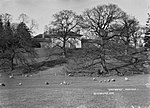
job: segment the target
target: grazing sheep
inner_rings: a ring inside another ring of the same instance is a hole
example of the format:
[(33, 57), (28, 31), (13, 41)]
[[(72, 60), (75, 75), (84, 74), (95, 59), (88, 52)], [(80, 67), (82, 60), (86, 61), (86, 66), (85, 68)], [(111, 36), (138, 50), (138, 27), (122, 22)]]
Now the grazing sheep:
[(46, 85), (49, 85), (49, 82), (45, 82)]
[(29, 75), (27, 74), (23, 75), (26, 77), (29, 77)]
[(72, 83), (64, 81), (61, 83), (59, 84), (63, 85), (70, 85)]
[(66, 85), (68, 83), (64, 81), (63, 80), (63, 84)]
[(101, 83), (102, 83), (102, 81), (98, 81)]
[(20, 86), (23, 84), (21, 83), (17, 84)]
[(146, 83), (145, 85), (146, 87), (150, 87), (150, 83)]
[(126, 77), (125, 76), (125, 81), (129, 81), (130, 80)]
[(73, 74), (68, 74), (68, 76), (73, 76)]
[(112, 83), (113, 82), (117, 81), (115, 79), (111, 79)]
[(107, 79), (107, 82), (110, 82), (110, 79)]
[(0, 83), (0, 86), (5, 86), (5, 84), (4, 83)]
[(10, 75), (9, 78), (14, 78), (14, 76), (12, 75)]
[(93, 81), (97, 81), (97, 79), (95, 78), (93, 78)]
[(104, 82), (107, 82), (107, 80), (104, 80)]
[(70, 85), (69, 81), (68, 83), (67, 81), (66, 85)]

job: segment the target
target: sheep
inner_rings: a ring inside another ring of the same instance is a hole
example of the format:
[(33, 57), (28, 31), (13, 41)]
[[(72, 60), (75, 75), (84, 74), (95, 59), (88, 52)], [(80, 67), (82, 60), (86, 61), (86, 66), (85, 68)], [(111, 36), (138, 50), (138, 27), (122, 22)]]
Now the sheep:
[(14, 76), (12, 75), (10, 75), (9, 78), (14, 78)]
[(97, 79), (95, 78), (93, 78), (93, 81), (97, 81)]
[(4, 83), (0, 83), (0, 86), (5, 86), (5, 84)]
[(49, 82), (45, 82), (46, 85), (49, 85)]
[(130, 80), (126, 77), (125, 76), (125, 81), (129, 81)]
[(111, 79), (112, 83), (113, 82), (117, 81), (115, 79)]
[(21, 83), (17, 84), (20, 86), (23, 84)]

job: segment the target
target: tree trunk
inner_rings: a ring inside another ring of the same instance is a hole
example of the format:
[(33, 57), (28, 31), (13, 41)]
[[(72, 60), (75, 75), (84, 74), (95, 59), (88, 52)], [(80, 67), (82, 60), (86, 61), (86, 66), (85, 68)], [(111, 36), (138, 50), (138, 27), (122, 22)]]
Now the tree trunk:
[(63, 53), (65, 57), (67, 56), (66, 49), (66, 39), (64, 37), (63, 46)]
[(11, 58), (11, 71), (15, 70), (14, 69), (13, 58)]
[(125, 55), (129, 54), (128, 53), (128, 46), (125, 46)]
[(101, 60), (102, 70), (103, 74), (109, 74), (109, 70), (107, 68), (106, 64), (106, 60), (103, 58), (101, 58)]
[(107, 69), (106, 62), (106, 56), (105, 52), (106, 54), (105, 49), (105, 40), (103, 38), (103, 41), (101, 45), (101, 62), (103, 74), (109, 74), (109, 70)]
[(15, 70), (14, 69), (14, 59), (15, 55), (14, 52), (15, 54), (14, 50), (13, 52), (10, 59), (11, 65), (11, 71)]
[(125, 55), (127, 55), (129, 51), (128, 52), (129, 48), (129, 45), (130, 41), (128, 37), (125, 43)]
[(137, 48), (138, 47), (137, 40), (134, 40), (135, 48)]

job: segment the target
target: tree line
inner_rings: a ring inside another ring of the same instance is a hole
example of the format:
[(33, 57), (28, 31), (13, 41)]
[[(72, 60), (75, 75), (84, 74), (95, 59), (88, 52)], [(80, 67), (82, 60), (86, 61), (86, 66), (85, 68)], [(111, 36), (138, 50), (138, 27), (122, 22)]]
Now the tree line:
[[(121, 56), (124, 57), (128, 57), (132, 56), (128, 61), (129, 63), (134, 57), (132, 55), (136, 53), (143, 55), (143, 53), (136, 48), (140, 46), (139, 45), (140, 39), (144, 37), (141, 36), (146, 33), (149, 34), (150, 30), (150, 17), (149, 13), (146, 27), (141, 27), (137, 19), (133, 16), (129, 15), (116, 5), (114, 4), (107, 4), (109, 5), (103, 4), (105, 5), (99, 5), (89, 9), (84, 10), (80, 16), (75, 12), (71, 10), (63, 10), (53, 15), (53, 20), (47, 25), (45, 27), (44, 35), (53, 36), (52, 38), (55, 38), (53, 42), (54, 45), (60, 47), (63, 51), (63, 53), (66, 58), (70, 58), (74, 60), (73, 56), (69, 56), (67, 47), (67, 43), (73, 44), (77, 42), (78, 37), (70, 37), (71, 33), (81, 34), (89, 39), (96, 39), (97, 49), (85, 49), (79, 52), (78, 51), (71, 53), (77, 60), (79, 58), (77, 65), (81, 64), (85, 65), (84, 67), (89, 67), (94, 64), (99, 64), (100, 71), (102, 71), (105, 73), (109, 73), (111, 69), (108, 69), (107, 62), (108, 55), (113, 58)], [(14, 60), (22, 63), (27, 64), (27, 59), (24, 53), (25, 53), (29, 56), (33, 56), (32, 58), (36, 57), (36, 52), (34, 51), (34, 47), (37, 42), (32, 38), (33, 28), (38, 25), (32, 19), (29, 26), (27, 26), (28, 21), (29, 22), (27, 14), (21, 14), (19, 17), (20, 23), (16, 24), (11, 23), (11, 15), (7, 14), (3, 14), (0, 18), (0, 53), (1, 66), (5, 63), (9, 63), (12, 71), (14, 68), (13, 66)], [(144, 38), (145, 42), (145, 47), (142, 43), (140, 47), (144, 48), (144, 52), (146, 47), (149, 47), (149, 37)], [(137, 58), (132, 61), (138, 61)], [(78, 54), (74, 55), (76, 53), (82, 53)], [(86, 63), (85, 61), (89, 61)]]
[(32, 39), (32, 28), (29, 28), (25, 22), (27, 22), (24, 20), (28, 17), (24, 14), (19, 15), (20, 21), (19, 23), (11, 23), (12, 17), (11, 15), (6, 13), (7, 14), (4, 14), (0, 15), (0, 65), (3, 69), (4, 67), (9, 68), (14, 71), (14, 66), (17, 65), (22, 64), (27, 66), (28, 64), (28, 57), (30, 57), (30, 61), (33, 57), (34, 59), (37, 55), (34, 49), (34, 46), (35, 40)]
[[(111, 54), (111, 58), (113, 54), (116, 58), (119, 56), (127, 56), (130, 58), (128, 61), (129, 65), (131, 60), (132, 61), (133, 57), (132, 54), (139, 51), (137, 51), (137, 47), (141, 47), (144, 48), (149, 45), (149, 41), (145, 38), (145, 46), (141, 46), (144, 44), (140, 41), (143, 40), (143, 34), (147, 33), (150, 28), (150, 27), (144, 27), (140, 26), (139, 21), (133, 16), (129, 15), (116, 5), (114, 4), (107, 4), (109, 5), (103, 4), (105, 5), (99, 5), (91, 9), (87, 9), (80, 15), (77, 14), (71, 10), (64, 10), (57, 13), (53, 15), (53, 21), (46, 28), (45, 34), (57, 34), (59, 35), (55, 38), (61, 41), (55, 41), (55, 44), (61, 46), (64, 52), (64, 54), (67, 58), (66, 43), (68, 43), (72, 42), (68, 39), (70, 39), (69, 34), (71, 32), (80, 33), (90, 39), (94, 39), (99, 40), (95, 43), (99, 46), (96, 50), (88, 48), (84, 53), (78, 52), (79, 53), (79, 58), (78, 62), (76, 57), (72, 60), (76, 61), (76, 68), (74, 62), (71, 67), (74, 68), (79, 71), (83, 71), (83, 67), (87, 68), (96, 64), (101, 64), (99, 65), (100, 71), (101, 71), (106, 74), (111, 72), (109, 71), (117, 68), (108, 69), (107, 57)], [(133, 61), (137, 61), (135, 63), (138, 61), (136, 57)], [(141, 53), (139, 54), (143, 55), (144, 54), (140, 51)], [(70, 68), (71, 63), (68, 67)], [(92, 69), (94, 69), (93, 66)]]

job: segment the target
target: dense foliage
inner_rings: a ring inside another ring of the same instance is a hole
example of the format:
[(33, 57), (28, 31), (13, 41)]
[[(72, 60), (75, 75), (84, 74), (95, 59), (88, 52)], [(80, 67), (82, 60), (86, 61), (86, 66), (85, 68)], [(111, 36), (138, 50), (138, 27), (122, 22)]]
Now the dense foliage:
[(36, 55), (36, 52), (34, 50), (32, 46), (33, 46), (32, 41), (33, 43), (32, 39), (31, 34), (29, 29), (24, 22), (20, 22), (17, 26), (13, 26), (13, 25), (10, 21), (10, 20), (7, 16), (9, 15), (5, 14), (0, 17), (0, 64), (1, 62), (0, 66), (5, 67), (5, 66), (9, 67), (10, 65), (11, 70), (15, 70), (14, 69), (15, 64), (22, 64), (27, 65), (29, 60), (28, 60), (30, 56), (31, 61)]

